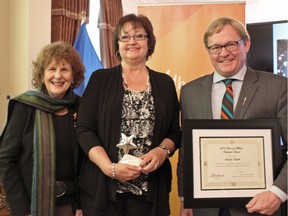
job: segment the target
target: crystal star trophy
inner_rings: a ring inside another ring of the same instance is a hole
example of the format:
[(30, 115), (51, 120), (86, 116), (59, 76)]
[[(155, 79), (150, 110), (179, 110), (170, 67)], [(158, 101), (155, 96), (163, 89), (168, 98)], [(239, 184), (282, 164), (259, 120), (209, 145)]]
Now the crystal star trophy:
[(136, 136), (132, 135), (128, 137), (123, 133), (121, 133), (121, 139), (120, 143), (116, 145), (119, 149), (123, 149), (124, 152), (124, 156), (122, 158), (119, 162), (119, 163), (128, 164), (136, 166), (139, 166), (142, 160), (141, 159), (130, 154), (129, 155), (129, 150), (132, 149), (137, 148), (136, 144), (133, 143), (133, 138)]

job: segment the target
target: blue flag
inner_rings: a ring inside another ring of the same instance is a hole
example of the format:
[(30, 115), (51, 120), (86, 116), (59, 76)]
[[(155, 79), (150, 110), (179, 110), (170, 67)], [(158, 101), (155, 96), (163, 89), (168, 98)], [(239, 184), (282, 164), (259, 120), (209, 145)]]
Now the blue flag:
[(83, 82), (78, 87), (74, 89), (74, 93), (80, 96), (82, 96), (83, 93), (87, 85), (91, 75), (95, 70), (103, 68), (103, 66), (97, 55), (95, 50), (92, 44), (87, 31), (85, 22), (80, 26), (80, 30), (77, 36), (76, 40), (74, 44), (74, 48), (79, 52), (81, 58), (86, 70), (84, 75), (85, 77)]

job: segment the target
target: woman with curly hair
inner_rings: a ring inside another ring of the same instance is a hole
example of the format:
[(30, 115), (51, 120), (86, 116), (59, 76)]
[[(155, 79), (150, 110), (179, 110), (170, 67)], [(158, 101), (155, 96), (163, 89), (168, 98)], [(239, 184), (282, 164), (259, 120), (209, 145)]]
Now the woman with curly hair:
[(73, 93), (73, 89), (83, 81), (85, 68), (77, 51), (70, 45), (63, 42), (54, 42), (42, 48), (35, 61), (33, 61), (33, 75), (32, 83), (36, 90), (30, 90), (11, 99), (8, 106), (8, 116), (6, 125), (0, 139), (0, 174), (9, 205), (14, 216), (32, 215), (67, 216), (78, 215), (82, 214), (80, 210), (76, 211), (77, 205), (77, 184), (78, 170), (80, 159), (80, 150), (77, 144), (75, 134), (75, 130), (79, 98)]

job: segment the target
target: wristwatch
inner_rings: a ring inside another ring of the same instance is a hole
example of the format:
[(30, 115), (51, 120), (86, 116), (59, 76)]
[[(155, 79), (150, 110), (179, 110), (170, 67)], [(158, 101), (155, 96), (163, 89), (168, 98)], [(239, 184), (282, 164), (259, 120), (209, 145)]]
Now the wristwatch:
[(167, 157), (170, 157), (171, 152), (167, 146), (163, 144), (161, 144), (157, 147), (159, 147), (166, 151), (167, 153)]

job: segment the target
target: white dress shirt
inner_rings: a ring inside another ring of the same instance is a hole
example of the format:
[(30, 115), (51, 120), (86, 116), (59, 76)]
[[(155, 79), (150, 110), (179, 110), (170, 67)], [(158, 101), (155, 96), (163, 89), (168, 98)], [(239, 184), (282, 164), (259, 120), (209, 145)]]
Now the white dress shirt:
[(240, 71), (236, 74), (231, 77), (225, 77), (221, 75), (217, 72), (215, 71), (213, 75), (212, 94), (212, 107), (213, 119), (220, 119), (221, 117), (221, 110), (222, 100), (225, 93), (226, 89), (225, 83), (221, 81), (230, 78), (234, 79), (236, 80), (232, 82), (233, 98), (233, 110), (235, 110), (236, 105), (238, 101), (245, 74), (246, 74), (247, 67), (244, 65)]

